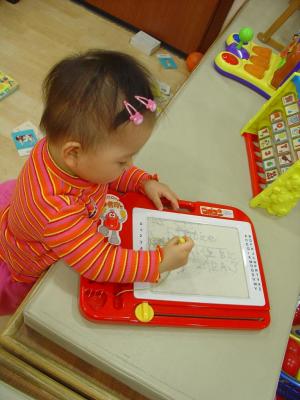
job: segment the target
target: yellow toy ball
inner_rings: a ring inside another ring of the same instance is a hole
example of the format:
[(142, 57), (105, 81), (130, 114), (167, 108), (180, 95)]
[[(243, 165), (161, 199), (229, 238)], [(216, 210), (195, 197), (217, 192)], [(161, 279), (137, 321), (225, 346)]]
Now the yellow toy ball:
[(143, 302), (136, 306), (135, 311), (135, 315), (138, 320), (138, 321), (146, 323), (150, 322), (153, 319), (154, 315), (154, 311), (152, 307), (149, 303), (145, 302)]

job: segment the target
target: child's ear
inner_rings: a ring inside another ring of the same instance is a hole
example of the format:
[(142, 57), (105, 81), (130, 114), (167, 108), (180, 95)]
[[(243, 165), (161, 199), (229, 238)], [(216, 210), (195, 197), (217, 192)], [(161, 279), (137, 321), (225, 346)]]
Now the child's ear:
[(79, 161), (80, 156), (82, 153), (82, 148), (80, 143), (71, 141), (73, 142), (67, 142), (63, 144), (62, 149), (62, 154), (64, 162), (67, 166), (68, 168), (72, 170), (76, 169), (77, 166)]

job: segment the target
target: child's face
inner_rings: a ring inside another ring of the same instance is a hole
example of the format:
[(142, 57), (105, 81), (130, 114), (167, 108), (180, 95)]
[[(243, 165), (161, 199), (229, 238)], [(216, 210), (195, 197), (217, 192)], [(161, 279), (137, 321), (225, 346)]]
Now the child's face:
[(106, 184), (115, 180), (127, 169), (132, 166), (133, 158), (150, 138), (154, 123), (146, 119), (141, 125), (136, 126), (131, 123), (128, 123), (118, 128), (116, 132), (111, 134), (109, 138), (96, 149), (84, 152), (79, 149), (76, 158), (76, 162), (72, 161), (74, 165), (67, 164), (74, 175), (93, 183), (102, 184)]

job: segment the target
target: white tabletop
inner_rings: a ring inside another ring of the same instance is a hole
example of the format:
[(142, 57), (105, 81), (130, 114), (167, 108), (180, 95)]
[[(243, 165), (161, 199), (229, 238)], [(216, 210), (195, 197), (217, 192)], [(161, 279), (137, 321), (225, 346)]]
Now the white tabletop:
[(154, 399), (204, 400), (273, 400), (300, 286), (299, 249), (300, 227), (300, 208), (299, 204), (286, 218), (271, 217), (263, 209), (250, 209), (248, 204), (251, 196), (251, 189), (245, 145), (239, 132), (242, 127), (259, 109), (265, 100), (249, 89), (216, 73), (212, 66), (214, 57), (223, 47), (224, 41), (228, 34), (237, 31), (245, 25), (251, 26), (255, 31), (264, 30), (287, 5), (287, 1), (282, 2), (251, 0), (244, 8), (231, 26), (210, 50), (185, 86), (172, 102), (151, 139), (137, 158), (136, 164), (149, 171), (154, 171), (185, 200), (199, 200), (229, 205), (242, 209), (253, 221), (258, 238), (268, 289), (271, 307), (271, 324), (267, 329), (260, 331), (236, 331), (97, 325), (84, 320), (79, 313), (77, 305), (77, 275), (59, 263), (49, 274), (25, 312), (26, 321), (56, 342), (62, 343), (69, 349), (94, 365), (104, 369), (129, 385)]

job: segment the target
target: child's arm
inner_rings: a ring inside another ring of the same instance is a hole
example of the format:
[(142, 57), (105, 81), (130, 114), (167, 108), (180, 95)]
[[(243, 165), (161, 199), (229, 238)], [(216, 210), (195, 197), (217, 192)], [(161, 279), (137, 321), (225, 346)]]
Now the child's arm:
[(92, 280), (99, 281), (121, 282), (123, 283), (136, 281), (141, 282), (156, 282), (159, 278), (160, 272), (168, 271), (179, 267), (185, 264), (192, 249), (193, 243), (191, 239), (187, 238), (184, 244), (180, 244), (178, 238), (172, 238), (162, 250), (158, 248), (156, 251), (136, 251), (109, 244), (103, 235), (98, 232), (96, 222), (86, 216), (86, 214), (77, 207), (71, 206), (56, 216), (55, 220), (48, 223), (44, 232), (44, 245), (55, 254), (58, 258), (63, 259), (69, 265), (82, 275)]
[(49, 222), (46, 227), (44, 233), (44, 243), (58, 258), (62, 259), (82, 275), (90, 279), (98, 281), (124, 282), (131, 282), (135, 281), (146, 282), (146, 281), (153, 282), (157, 281), (159, 277), (159, 265), (161, 261), (161, 254), (159, 250), (151, 251), (137, 251), (125, 249), (120, 246), (111, 245), (103, 235), (98, 232), (96, 222), (88, 218), (84, 211), (78, 211), (79, 207), (72, 206), (62, 212), (54, 220)]
[(114, 181), (109, 184), (109, 189), (114, 190), (118, 192), (124, 193), (129, 192), (143, 192), (142, 185), (145, 181), (150, 180), (158, 180), (157, 174), (151, 175), (140, 169), (134, 166), (125, 171), (118, 179)]
[(118, 192), (139, 192), (145, 194), (155, 205), (159, 210), (164, 209), (160, 198), (165, 197), (170, 201), (172, 206), (175, 210), (179, 208), (178, 201), (177, 202), (178, 197), (168, 186), (162, 183), (158, 182), (158, 175), (151, 175), (138, 168), (134, 166), (124, 172), (117, 180), (109, 184), (109, 188)]

